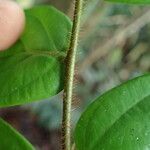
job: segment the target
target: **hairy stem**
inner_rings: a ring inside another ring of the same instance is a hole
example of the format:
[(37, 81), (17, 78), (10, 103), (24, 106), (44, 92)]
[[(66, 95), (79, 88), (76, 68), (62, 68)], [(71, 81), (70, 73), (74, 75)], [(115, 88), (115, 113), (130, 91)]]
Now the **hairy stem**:
[(71, 36), (70, 45), (66, 60), (66, 77), (64, 90), (63, 105), (63, 112), (62, 129), (62, 150), (71, 150), (71, 108), (73, 96), (73, 89), (74, 75), (75, 69), (76, 55), (78, 43), (80, 27), (81, 16), (83, 4), (83, 0), (75, 0), (75, 6), (74, 15), (72, 32)]

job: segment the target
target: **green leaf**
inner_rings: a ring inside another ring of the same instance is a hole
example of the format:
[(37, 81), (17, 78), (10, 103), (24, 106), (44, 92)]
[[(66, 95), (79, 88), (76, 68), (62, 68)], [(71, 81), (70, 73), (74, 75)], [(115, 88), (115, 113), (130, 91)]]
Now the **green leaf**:
[(77, 125), (75, 132), (75, 137), (76, 145), (78, 150), (150, 150), (150, 74), (148, 74), (143, 76), (139, 77), (125, 83), (118, 87), (111, 90), (100, 97), (90, 105), (81, 117)]
[(64, 68), (64, 60), (68, 46), (68, 44), (71, 28), (71, 23), (69, 19), (63, 14), (54, 8), (49, 6), (38, 6), (31, 9), (25, 11), (26, 15), (26, 27), (22, 37), (18, 40), (16, 44), (6, 51), (0, 53), (0, 107), (16, 105), (43, 99), (47, 98), (51, 96), (55, 95), (63, 89), (63, 82), (64, 74), (63, 76)]
[(114, 2), (125, 3), (138, 4), (150, 4), (150, 0), (108, 0), (106, 1)]
[(8, 124), (1, 119), (0, 120), (0, 149), (3, 150), (34, 150), (33, 146), (21, 135), (14, 129)]

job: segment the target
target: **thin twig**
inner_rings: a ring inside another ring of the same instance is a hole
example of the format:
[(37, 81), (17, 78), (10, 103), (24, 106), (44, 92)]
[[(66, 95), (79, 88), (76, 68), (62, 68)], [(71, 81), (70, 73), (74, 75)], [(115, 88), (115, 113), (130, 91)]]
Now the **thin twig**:
[(71, 150), (75, 150), (75, 143), (73, 143)]
[(81, 16), (83, 4), (83, 0), (75, 0), (75, 6), (73, 23), (72, 34), (71, 33), (70, 47), (67, 55), (66, 62), (66, 77), (64, 90), (63, 105), (63, 112), (62, 129), (62, 150), (71, 150), (71, 108), (73, 93), (73, 85), (75, 68), (76, 56), (78, 42), (79, 36), (80, 26)]

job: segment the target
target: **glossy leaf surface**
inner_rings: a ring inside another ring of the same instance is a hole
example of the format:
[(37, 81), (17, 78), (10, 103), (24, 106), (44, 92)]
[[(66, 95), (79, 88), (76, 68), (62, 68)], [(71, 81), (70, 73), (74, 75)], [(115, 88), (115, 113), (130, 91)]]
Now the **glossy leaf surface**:
[(150, 74), (140, 77), (134, 79), (125, 83), (120, 86), (109, 91), (104, 94), (91, 104), (83, 114), (80, 119), (77, 125), (75, 132), (75, 137), (76, 145), (78, 150), (111, 150), (109, 149), (118, 150), (149, 150), (150, 148), (150, 89)]
[(0, 132), (1, 130), (0, 135), (0, 149), (3, 150), (35, 150), (31, 144), (21, 135), (14, 129), (9, 125), (1, 119), (0, 120)]
[(38, 100), (44, 99), (54, 95), (61, 91), (63, 86), (63, 80), (64, 64), (64, 60), (68, 46), (68, 41), (71, 28), (71, 23), (69, 19), (63, 14), (54, 8), (49, 6), (38, 6), (33, 8), (26, 11), (26, 27), (24, 32), (22, 36), (14, 46), (9, 49), (5, 51), (0, 53), (0, 107), (15, 105), (21, 104)]
[(115, 2), (123, 3), (136, 4), (150, 4), (150, 0), (108, 0), (106, 1)]

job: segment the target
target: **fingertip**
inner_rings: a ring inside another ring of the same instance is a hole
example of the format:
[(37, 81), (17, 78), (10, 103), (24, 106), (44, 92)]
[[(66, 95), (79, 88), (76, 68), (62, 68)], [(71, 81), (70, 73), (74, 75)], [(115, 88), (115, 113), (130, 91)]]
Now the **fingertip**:
[(11, 0), (6, 0), (4, 1), (0, 0), (0, 50), (4, 50), (8, 48), (15, 43), (20, 36), (24, 29), (25, 23), (25, 15), (23, 9), (15, 2)]

